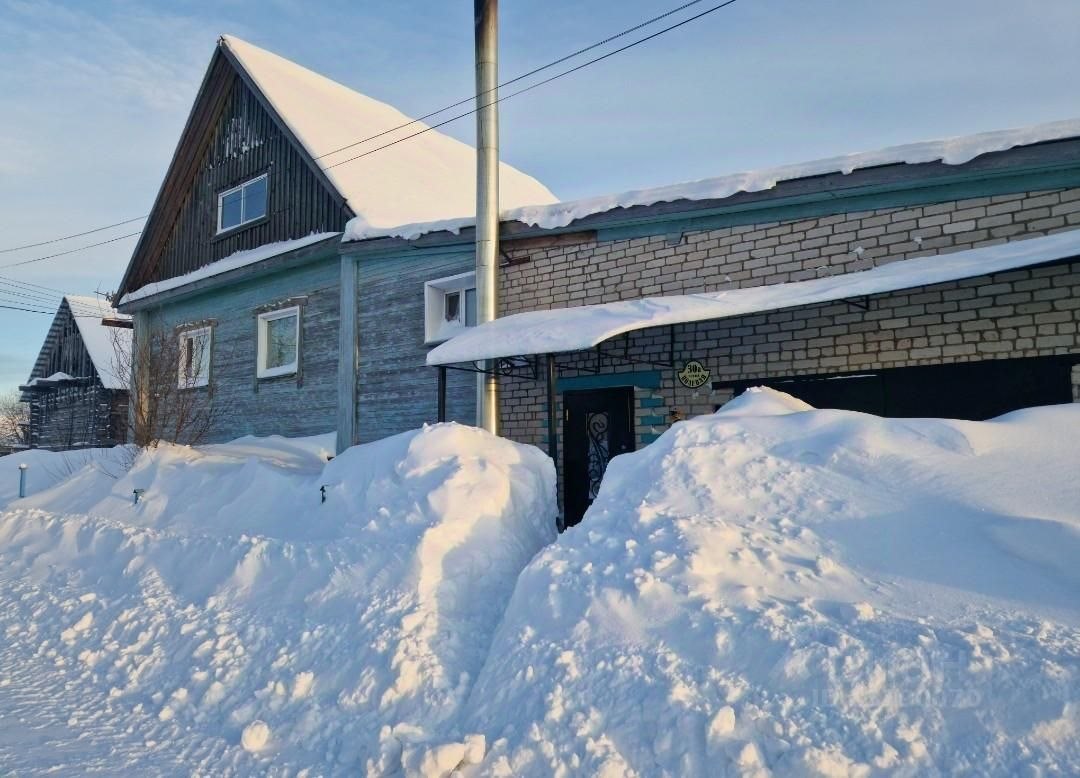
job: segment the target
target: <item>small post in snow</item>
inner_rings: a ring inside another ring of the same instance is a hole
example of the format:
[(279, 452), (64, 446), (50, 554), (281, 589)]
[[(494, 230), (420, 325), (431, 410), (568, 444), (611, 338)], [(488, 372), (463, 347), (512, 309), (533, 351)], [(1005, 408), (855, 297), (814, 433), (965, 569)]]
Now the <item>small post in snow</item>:
[(18, 464), (19, 474), (19, 490), (18, 495), (20, 499), (25, 498), (26, 494), (26, 473), (29, 466), (24, 463)]
[(136, 505), (138, 505), (141, 497), (145, 492), (145, 489), (135, 488), (137, 489), (133, 489), (134, 503)]

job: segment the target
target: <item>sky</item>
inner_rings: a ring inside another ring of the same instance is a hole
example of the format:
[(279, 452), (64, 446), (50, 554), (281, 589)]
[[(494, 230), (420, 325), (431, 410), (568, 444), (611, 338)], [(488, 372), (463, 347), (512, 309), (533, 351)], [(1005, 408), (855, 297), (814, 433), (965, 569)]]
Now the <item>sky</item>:
[[(738, 0), (733, 5), (596, 65), (501, 104), (502, 159), (540, 179), (563, 200), (653, 186), (910, 142), (1080, 117), (1075, 78), (1080, 69), (1080, 4), (1073, 0)], [(219, 34), (234, 34), (416, 116), (473, 94), (472, 4), (466, 0), (329, 0), (225, 0), (194, 2), (0, 0), (0, 250), (142, 216), (149, 212)], [(500, 74), (503, 81), (682, 4), (640, 0), (502, 0), (500, 11)], [(5, 266), (127, 234), (140, 223), (69, 241), (0, 255), (0, 305), (21, 303), (4, 278), (31, 285), (36, 303), (54, 311), (60, 291), (88, 294), (115, 290), (136, 241), (132, 238), (23, 266)], [(51, 315), (0, 309), (0, 394), (27, 380), (51, 320)], [(475, 125), (466, 118), (443, 131), (471, 143)]]

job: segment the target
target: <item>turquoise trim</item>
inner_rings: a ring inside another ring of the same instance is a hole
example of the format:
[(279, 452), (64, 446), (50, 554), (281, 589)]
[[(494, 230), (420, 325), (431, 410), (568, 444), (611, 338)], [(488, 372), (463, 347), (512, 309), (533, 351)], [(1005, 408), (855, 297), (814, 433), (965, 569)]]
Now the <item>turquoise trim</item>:
[(659, 397), (650, 397), (644, 396), (638, 399), (638, 404), (640, 408), (655, 408), (662, 407), (665, 402), (663, 398)]
[(633, 372), (613, 373), (559, 378), (557, 384), (557, 392), (631, 386), (646, 388), (659, 388), (661, 381), (661, 371), (637, 371)]
[(689, 217), (683, 212), (645, 217), (639, 222), (607, 228), (597, 228), (598, 241), (620, 240), (676, 233), (716, 229), (767, 222), (794, 220), (883, 208), (902, 207), (1005, 194), (1080, 186), (1080, 167), (993, 177), (987, 177), (985, 172), (967, 179), (960, 179), (928, 186), (923, 182), (912, 188), (898, 188), (896, 184), (862, 188), (849, 192), (827, 192), (782, 199), (761, 201), (703, 211)]
[(638, 423), (641, 425), (648, 425), (650, 426), (663, 425), (667, 422), (663, 416), (655, 415), (649, 415), (647, 416), (642, 416), (638, 418)]
[(662, 435), (658, 433), (643, 433), (639, 435), (639, 442), (645, 445), (649, 444), (656, 441)]

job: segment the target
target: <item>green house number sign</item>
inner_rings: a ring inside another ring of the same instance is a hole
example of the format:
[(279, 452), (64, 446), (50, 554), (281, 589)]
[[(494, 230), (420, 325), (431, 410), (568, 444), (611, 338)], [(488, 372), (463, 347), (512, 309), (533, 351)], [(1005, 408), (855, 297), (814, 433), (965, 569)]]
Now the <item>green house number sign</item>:
[(686, 362), (682, 370), (676, 374), (681, 384), (689, 388), (698, 388), (707, 382), (710, 376), (710, 372), (697, 359)]

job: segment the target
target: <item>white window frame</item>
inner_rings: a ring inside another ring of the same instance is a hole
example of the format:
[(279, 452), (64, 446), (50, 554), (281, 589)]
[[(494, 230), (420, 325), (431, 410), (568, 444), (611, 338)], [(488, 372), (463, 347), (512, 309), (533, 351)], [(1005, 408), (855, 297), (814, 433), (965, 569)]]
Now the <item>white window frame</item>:
[[(301, 306), (292, 306), (258, 314), (257, 373), (257, 378), (269, 378), (298, 373), (301, 345), (300, 335), (301, 315)], [(268, 322), (288, 317), (295, 316), (296, 326), (295, 341), (296, 345), (294, 359), (291, 363), (274, 367), (266, 367), (267, 357), (267, 340)]]
[[(178, 333), (179, 344), (178, 377), (178, 387), (182, 389), (190, 389), (209, 386), (213, 344), (213, 327), (205, 326), (184, 330)], [(196, 338), (205, 334), (207, 338), (206, 346), (198, 373), (194, 376), (187, 376), (185, 369), (186, 357)]]
[[(467, 315), (466, 291), (476, 289), (476, 275), (474, 270), (464, 273), (427, 281), (424, 285), (425, 306), (424, 339), (425, 345), (433, 345), (444, 342), (453, 336), (472, 328), (464, 323)], [(445, 317), (445, 308), (446, 296), (451, 293), (460, 293), (458, 320), (447, 321)]]
[(246, 197), (241, 197), (241, 221), (237, 224), (226, 227), (222, 226), (223, 203), (226, 196), (241, 190), (263, 179), (268, 179), (268, 173), (264, 173), (231, 188), (218, 193), (217, 202), (217, 234), (229, 232), (245, 225), (263, 218), (269, 213), (269, 189), (267, 185), (264, 213), (257, 217), (245, 218), (245, 212)]

